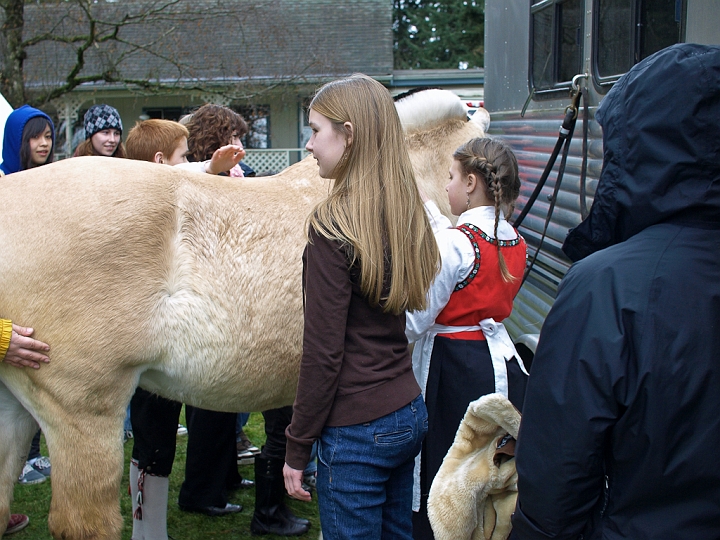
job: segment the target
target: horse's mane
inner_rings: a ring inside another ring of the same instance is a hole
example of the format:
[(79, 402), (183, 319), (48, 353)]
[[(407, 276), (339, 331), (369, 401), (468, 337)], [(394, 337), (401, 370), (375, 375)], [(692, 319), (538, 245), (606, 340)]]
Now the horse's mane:
[(448, 122), (460, 120), (467, 121), (467, 108), (456, 94), (448, 90), (434, 89), (420, 89), (402, 94), (396, 98), (396, 106), (401, 122), (406, 133), (430, 130)]

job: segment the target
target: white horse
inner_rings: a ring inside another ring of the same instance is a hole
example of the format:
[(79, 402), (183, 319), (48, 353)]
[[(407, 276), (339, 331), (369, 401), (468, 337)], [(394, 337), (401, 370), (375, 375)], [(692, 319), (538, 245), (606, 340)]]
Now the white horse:
[[(15, 482), (21, 472), (32, 435), (40, 424), (53, 462), (53, 492), (48, 528), (56, 540), (120, 539), (119, 494), (123, 456), (121, 435), (125, 408), (137, 385), (179, 402), (221, 411), (264, 410), (293, 403), (300, 363), (302, 336), (301, 257), (305, 242), (306, 219), (314, 205), (330, 192), (331, 183), (319, 177), (314, 160), (310, 157), (272, 177), (235, 179), (191, 173), (168, 167), (136, 161), (91, 157), (70, 159), (12, 175), (0, 182), (0, 316), (35, 328), (37, 338), (50, 344), (51, 363), (37, 370), (0, 365), (0, 535), (5, 531)], [(397, 103), (421, 189), (449, 211), (444, 188), (453, 150), (468, 139), (483, 135), (490, 117), (478, 113), (468, 122), (461, 101), (449, 92), (436, 90), (417, 93)]]

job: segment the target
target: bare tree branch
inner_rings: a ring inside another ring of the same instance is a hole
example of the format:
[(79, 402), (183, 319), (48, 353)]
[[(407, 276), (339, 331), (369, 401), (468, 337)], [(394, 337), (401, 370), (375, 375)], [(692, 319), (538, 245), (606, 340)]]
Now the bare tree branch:
[(294, 3), (290, 0), (281, 0), (286, 9), (278, 9), (277, 2), (269, 0), (228, 4), (219, 0), (124, 0), (120, 3), (97, 0), (49, 0), (26, 3), (21, 0), (0, 0), (3, 35), (0, 39), (0, 89), (14, 107), (26, 102), (42, 105), (82, 86), (105, 83), (121, 85), (142, 95), (178, 91), (218, 92), (226, 96), (254, 96), (325, 74), (343, 72), (343, 65), (334, 58), (342, 52), (342, 47), (323, 46), (323, 37), (318, 30), (297, 25), (291, 14)]

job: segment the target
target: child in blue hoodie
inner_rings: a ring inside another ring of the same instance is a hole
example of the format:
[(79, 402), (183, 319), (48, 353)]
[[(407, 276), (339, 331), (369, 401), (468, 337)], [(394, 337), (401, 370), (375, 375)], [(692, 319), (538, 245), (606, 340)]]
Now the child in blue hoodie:
[(53, 162), (55, 139), (54, 125), (49, 116), (41, 111), (27, 105), (24, 105), (11, 113), (6, 120), (0, 168), (3, 174), (9, 174)]

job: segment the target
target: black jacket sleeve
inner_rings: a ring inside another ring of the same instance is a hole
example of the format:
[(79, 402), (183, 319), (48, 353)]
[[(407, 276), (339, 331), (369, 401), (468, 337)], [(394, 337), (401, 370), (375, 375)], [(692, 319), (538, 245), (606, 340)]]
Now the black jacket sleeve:
[(590, 268), (592, 261), (586, 260), (572, 267), (561, 285), (557, 299), (544, 324), (529, 379), (517, 449), (517, 462), (519, 499), (513, 522), (513, 538), (530, 539), (540, 538), (577, 539), (602, 503), (604, 479), (604, 451), (611, 429), (622, 409), (623, 369), (631, 346), (626, 338), (628, 326), (634, 324), (632, 315), (617, 309), (624, 299), (612, 300), (614, 294), (622, 294), (615, 285), (616, 276), (612, 268)]

